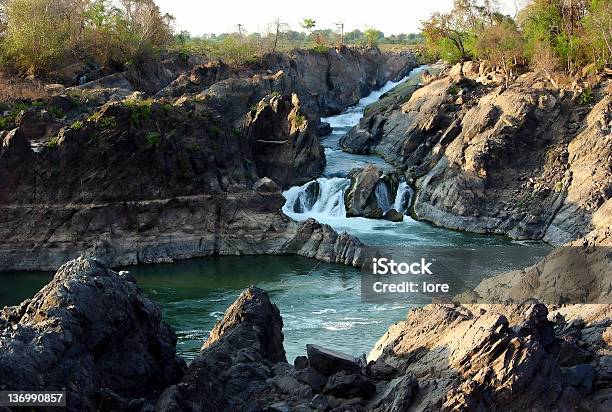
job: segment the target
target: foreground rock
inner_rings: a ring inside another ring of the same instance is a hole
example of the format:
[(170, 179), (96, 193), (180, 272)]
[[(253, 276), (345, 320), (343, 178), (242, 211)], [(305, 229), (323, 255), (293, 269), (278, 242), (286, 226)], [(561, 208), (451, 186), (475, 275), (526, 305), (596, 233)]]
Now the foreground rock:
[(142, 409), (168, 386), (181, 378), (186, 367), (184, 361), (175, 355), (176, 337), (168, 325), (162, 321), (160, 308), (149, 300), (129, 276), (111, 271), (90, 260), (79, 258), (62, 266), (50, 283), (31, 299), (16, 307), (4, 308), (0, 316), (0, 390), (66, 390), (68, 410), (75, 411)]
[(315, 410), (324, 411), (363, 410), (365, 404), (376, 392), (375, 380), (369, 377), (360, 365), (350, 356), (314, 346), (308, 346), (308, 358), (299, 359), (297, 368), (287, 363), (283, 347), (282, 320), (278, 309), (272, 304), (264, 291), (251, 287), (243, 292), (237, 300), (226, 312), (224, 317), (216, 326), (181, 382), (167, 389), (158, 401), (156, 409), (162, 411), (204, 410), (217, 411), (251, 410), (256, 411), (302, 410), (307, 411)]
[[(391, 327), (370, 353), (369, 359), (382, 361), (400, 371), (402, 377), (390, 381), (385, 395), (376, 403), (371, 403), (372, 410), (387, 411), (400, 406), (414, 410), (481, 410), (502, 409), (512, 411), (537, 410), (606, 410), (612, 401), (606, 368), (596, 370), (591, 364), (599, 365), (606, 358), (600, 350), (606, 344), (602, 341), (586, 350), (575, 347), (582, 333), (591, 333), (585, 323), (574, 326), (572, 340), (568, 341), (567, 329), (572, 327), (560, 318), (555, 324), (546, 319), (547, 311), (544, 305), (485, 307), (471, 311), (466, 308), (436, 305), (431, 305), (424, 308), (411, 311), (407, 319)], [(607, 319), (603, 328), (609, 327), (611, 320)], [(571, 355), (573, 350), (575, 354), (582, 353), (587, 357)], [(560, 358), (561, 351), (569, 356)]]

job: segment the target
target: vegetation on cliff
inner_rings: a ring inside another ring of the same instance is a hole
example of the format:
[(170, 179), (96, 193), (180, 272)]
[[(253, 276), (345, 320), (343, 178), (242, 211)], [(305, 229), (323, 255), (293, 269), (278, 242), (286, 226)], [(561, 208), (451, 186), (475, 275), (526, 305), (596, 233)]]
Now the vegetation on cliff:
[(473, 58), (487, 60), (507, 75), (516, 68), (527, 64), (533, 69), (543, 69), (547, 72), (564, 71), (570, 74), (591, 74), (612, 64), (612, 3), (607, 0), (583, 0), (570, 2), (562, 0), (531, 0), (513, 17), (502, 14), (494, 1), (486, 0), (455, 0), (453, 10), (448, 13), (436, 13), (421, 25), (427, 50), (433, 55), (451, 62), (465, 61)]

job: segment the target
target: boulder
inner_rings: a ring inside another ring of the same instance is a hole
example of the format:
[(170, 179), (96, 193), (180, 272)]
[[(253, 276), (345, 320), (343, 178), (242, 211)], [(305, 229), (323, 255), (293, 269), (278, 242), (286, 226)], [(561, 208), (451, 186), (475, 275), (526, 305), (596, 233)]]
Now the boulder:
[(394, 222), (402, 222), (404, 218), (403, 214), (394, 209), (391, 209), (385, 213), (383, 217), (383, 219), (388, 220)]
[(63, 265), (57, 272), (52, 281), (30, 300), (13, 309), (4, 310), (0, 316), (0, 386), (1, 390), (67, 390), (67, 409), (75, 411), (96, 411), (102, 403), (110, 409), (121, 410), (134, 401), (145, 403), (155, 399), (168, 386), (180, 381), (186, 367), (184, 361), (176, 356), (176, 335), (162, 319), (160, 308), (150, 300), (127, 273), (119, 274), (83, 257), (80, 257)]
[(257, 192), (268, 193), (273, 193), (277, 192), (281, 189), (280, 188), (273, 180), (266, 177), (264, 177), (260, 179), (253, 185), (253, 190)]
[(42, 141), (58, 134), (63, 125), (61, 121), (52, 116), (49, 112), (30, 109), (23, 112), (16, 117), (16, 124), (21, 130), (26, 139), (33, 141)]
[(307, 368), (309, 365), (308, 358), (305, 356), (297, 356), (294, 361), (294, 365), (297, 370), (298, 368), (298, 370)]
[(333, 375), (338, 372), (343, 371), (356, 374), (361, 372), (361, 368), (354, 358), (349, 355), (324, 348), (316, 345), (308, 344), (307, 347), (307, 352), (310, 366), (319, 372), (327, 376)]
[(358, 216), (376, 219), (382, 218), (385, 211), (380, 206), (376, 194), (377, 185), (381, 184), (382, 170), (373, 165), (368, 165), (362, 169), (357, 169), (350, 172), (349, 176), (351, 180), (351, 184), (345, 195), (345, 204), (348, 217), (354, 217)]
[(358, 397), (368, 399), (372, 397), (376, 392), (376, 388), (375, 384), (362, 374), (352, 374), (345, 371), (341, 371), (331, 376), (328, 381), (323, 390), (324, 393), (332, 395), (336, 397), (347, 399)]
[(319, 122), (317, 125), (317, 133), (319, 137), (323, 137), (328, 135), (332, 133), (333, 130), (331, 126), (328, 122)]
[(316, 391), (320, 391), (324, 387), (327, 382), (327, 377), (320, 373), (313, 368), (309, 367), (304, 369), (299, 369), (294, 372), (293, 375), (297, 380), (306, 384)]

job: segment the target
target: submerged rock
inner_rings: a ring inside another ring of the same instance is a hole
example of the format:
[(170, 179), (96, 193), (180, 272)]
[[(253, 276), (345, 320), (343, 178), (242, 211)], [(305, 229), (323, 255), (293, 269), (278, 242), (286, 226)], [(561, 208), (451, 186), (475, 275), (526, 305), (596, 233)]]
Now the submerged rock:
[(145, 403), (154, 400), (167, 386), (177, 382), (182, 376), (186, 367), (184, 361), (175, 355), (176, 335), (162, 319), (159, 307), (149, 300), (128, 274), (119, 274), (103, 267), (94, 261), (80, 257), (63, 265), (54, 276), (53, 280), (30, 300), (15, 308), (5, 308), (0, 316), (0, 390), (67, 390), (67, 409), (75, 411), (98, 410), (102, 404), (105, 409), (123, 410), (135, 399)]

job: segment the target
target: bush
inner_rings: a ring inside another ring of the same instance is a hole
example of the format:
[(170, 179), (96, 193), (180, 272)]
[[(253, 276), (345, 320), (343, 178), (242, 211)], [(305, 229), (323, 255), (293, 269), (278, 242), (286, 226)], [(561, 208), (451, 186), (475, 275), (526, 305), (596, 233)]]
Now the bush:
[(147, 147), (150, 148), (156, 146), (161, 139), (161, 134), (158, 132), (148, 132), (145, 137), (145, 139), (147, 143)]

